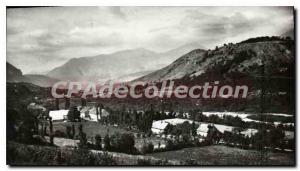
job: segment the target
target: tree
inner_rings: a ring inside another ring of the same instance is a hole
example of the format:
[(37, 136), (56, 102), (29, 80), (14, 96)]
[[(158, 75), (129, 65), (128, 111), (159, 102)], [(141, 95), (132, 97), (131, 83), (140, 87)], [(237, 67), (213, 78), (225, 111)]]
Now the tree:
[(86, 106), (86, 99), (82, 98), (81, 99), (81, 106)]
[(195, 122), (193, 122), (192, 125), (192, 135), (195, 137), (197, 134), (197, 128)]
[(19, 131), (17, 133), (17, 139), (25, 143), (31, 143), (33, 142), (33, 138), (34, 130), (36, 130), (36, 124), (35, 124), (37, 121), (36, 117), (31, 114), (31, 113), (26, 110), (23, 112), (25, 112), (27, 116), (23, 118), (22, 117), (22, 122), (23, 121), (19, 127)]
[(74, 139), (76, 134), (75, 130), (75, 126), (76, 125), (72, 124), (72, 138)]
[(123, 135), (122, 133), (121, 140), (122, 142), (120, 147), (126, 151), (130, 152), (128, 153), (133, 153), (134, 151), (134, 146), (135, 142), (133, 134), (125, 133)]
[(216, 142), (219, 142), (220, 138), (218, 132), (218, 130), (212, 125), (208, 125), (208, 130), (206, 140), (209, 144), (212, 144)]
[(58, 110), (59, 110), (59, 99), (57, 98), (55, 98), (55, 109)]
[(108, 134), (106, 134), (104, 138), (104, 146), (105, 150), (110, 150), (111, 146), (110, 145), (110, 138)]
[(267, 137), (266, 135), (268, 134), (266, 128), (263, 127), (257, 130), (259, 131), (254, 135), (250, 138), (252, 139), (251, 141), (253, 144), (254, 148), (260, 151), (264, 150), (264, 148), (267, 144)]
[(176, 147), (175, 146), (172, 140), (167, 140), (166, 145), (166, 149), (168, 150), (172, 150)]
[(134, 137), (132, 134), (126, 133), (121, 134), (117, 132), (115, 134), (111, 136), (111, 148), (116, 151), (121, 152), (132, 154), (134, 151), (135, 150), (134, 145), (135, 144)]
[(97, 150), (101, 150), (102, 148), (102, 142), (101, 135), (98, 135), (98, 133), (95, 137), (95, 147)]
[(67, 115), (68, 119), (69, 120), (73, 122), (77, 121), (76, 120), (80, 121), (80, 110), (79, 112), (76, 106), (72, 106)]
[(269, 140), (271, 141), (267, 144), (270, 144), (271, 148), (275, 149), (273, 148), (277, 147), (282, 147), (282, 144), (284, 144), (285, 133), (284, 132), (280, 127), (281, 126), (279, 126), (275, 128), (270, 130), (268, 140)]
[(70, 108), (70, 98), (65, 98), (65, 108), (66, 110)]
[(66, 134), (68, 138), (71, 138), (72, 137), (71, 132), (71, 127), (70, 126), (66, 126)]
[(80, 124), (78, 128), (79, 130), (79, 140), (80, 138), (79, 147), (82, 148), (86, 148), (87, 146), (87, 140), (86, 135), (82, 130), (82, 125)]
[(144, 143), (141, 150), (142, 154), (151, 153), (152, 153), (154, 149), (154, 144), (153, 146), (152, 142), (148, 142), (150, 143)]

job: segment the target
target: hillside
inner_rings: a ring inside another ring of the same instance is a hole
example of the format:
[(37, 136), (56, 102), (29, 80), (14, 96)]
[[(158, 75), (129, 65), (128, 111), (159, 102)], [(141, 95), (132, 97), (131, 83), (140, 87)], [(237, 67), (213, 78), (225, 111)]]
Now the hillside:
[(24, 82), (25, 83), (29, 83), (42, 87), (51, 87), (54, 83), (58, 81), (59, 80), (55, 79), (43, 75), (39, 75), (27, 74), (23, 75), (22, 71), (14, 66), (7, 62), (6, 63), (6, 71), (7, 75), (6, 76), (6, 80), (7, 82), (16, 83)]
[[(236, 44), (224, 44), (224, 46), (215, 48), (214, 50), (206, 50), (196, 49), (184, 55), (169, 65), (161, 69), (133, 81), (154, 82), (160, 86), (162, 80), (174, 80), (176, 85), (200, 85), (206, 82), (220, 81), (220, 85), (246, 85), (249, 87), (248, 94), (246, 99), (223, 99), (219, 98), (215, 99), (201, 99), (202, 106), (203, 110), (227, 111), (238, 111), (259, 112), (263, 110), (270, 112), (284, 112), (293, 114), (295, 111), (295, 69), (294, 42), (293, 40), (277, 37), (260, 37), (246, 40)], [(185, 104), (186, 109), (191, 109), (197, 99), (170, 99), (171, 103)], [(263, 88), (265, 93), (263, 101), (262, 101), (261, 91)]]
[(144, 74), (157, 70), (169, 64), (176, 59), (182, 54), (186, 53), (191, 50), (200, 46), (196, 43), (192, 43), (161, 53), (157, 53), (143, 48), (128, 50), (121, 51), (110, 54), (99, 55), (91, 57), (72, 58), (63, 65), (56, 68), (52, 70), (47, 74), (48, 76), (62, 80), (69, 80), (84, 81), (84, 80), (105, 82), (109, 80), (124, 81), (130, 81), (140, 77)]
[(50, 87), (55, 83), (59, 81), (58, 79), (51, 78), (43, 75), (33, 74), (26, 74), (24, 75), (27, 79), (27, 82), (43, 87)]
[(265, 60), (265, 64), (266, 74), (285, 76), (290, 76), (292, 68), (294, 64), (294, 57), (292, 43), (290, 40), (261, 41), (248, 39), (250, 40), (236, 44), (228, 44), (214, 50), (207, 50), (196, 49), (184, 55), (169, 65), (159, 70), (138, 79), (140, 81), (159, 81), (175, 79), (181, 79), (184, 77), (195, 77), (204, 76), (209, 73), (213, 72), (214, 74), (222, 76), (224, 78), (228, 75), (236, 72), (249, 75), (259, 75), (260, 73), (263, 57)]
[(8, 82), (21, 82), (26, 80), (26, 79), (23, 75), (22, 71), (14, 66), (7, 62), (6, 63), (6, 78)]

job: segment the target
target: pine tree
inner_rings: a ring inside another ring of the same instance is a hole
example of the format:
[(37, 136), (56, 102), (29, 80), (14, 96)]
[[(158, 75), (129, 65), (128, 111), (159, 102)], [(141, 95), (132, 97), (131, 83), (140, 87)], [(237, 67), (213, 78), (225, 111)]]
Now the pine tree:
[(110, 143), (110, 138), (108, 134), (106, 134), (106, 136), (104, 138), (104, 146), (105, 150), (109, 150), (111, 148)]
[(95, 138), (95, 147), (97, 150), (101, 150), (102, 148), (102, 142), (101, 135), (96, 135)]

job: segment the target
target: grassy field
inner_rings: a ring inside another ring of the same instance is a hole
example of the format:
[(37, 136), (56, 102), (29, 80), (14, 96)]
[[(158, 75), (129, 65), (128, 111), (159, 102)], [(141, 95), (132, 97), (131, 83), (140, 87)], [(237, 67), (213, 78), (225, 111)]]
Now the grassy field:
[[(53, 130), (54, 132), (57, 130), (61, 131), (65, 133), (66, 133), (66, 126), (72, 126), (73, 123), (75, 126), (76, 134), (78, 134), (78, 127), (81, 123), (83, 126), (83, 133), (84, 131), (87, 135), (87, 138), (90, 140), (94, 138), (96, 134), (97, 134), (101, 135), (102, 139), (108, 133), (110, 136), (117, 132), (122, 133), (138, 133), (138, 131), (136, 130), (130, 130), (126, 128), (111, 126), (113, 125), (105, 125), (100, 123), (92, 122), (80, 122), (82, 123), (76, 122), (72, 123), (68, 122), (54, 122), (53, 125)], [(158, 146), (158, 142), (160, 142), (162, 146), (166, 143), (162, 140), (154, 137), (149, 138), (149, 137), (146, 138), (135, 138), (135, 145), (138, 149), (142, 146), (144, 141), (148, 142), (149, 141), (150, 141), (154, 144), (152, 145)]]
[(101, 135), (103, 137), (108, 133), (109, 135), (113, 135), (115, 132), (124, 133), (134, 133), (138, 131), (136, 131), (127, 129), (127, 128), (116, 127), (111, 125), (105, 125), (100, 123), (94, 122), (88, 122), (82, 121), (84, 122), (73, 122), (75, 123), (67, 122), (54, 122), (53, 125), (53, 131), (54, 131), (58, 130), (63, 132), (66, 133), (66, 127), (68, 126), (72, 126), (73, 123), (75, 126), (75, 131), (77, 135), (78, 133), (78, 128), (81, 123), (83, 127), (83, 133), (84, 131), (87, 135), (88, 139), (92, 137), (96, 137), (94, 136), (98, 134)]
[[(218, 145), (214, 146), (196, 147), (191, 148), (187, 148), (175, 151), (161, 152), (157, 153), (147, 154), (147, 156), (152, 156), (163, 160), (167, 159), (169, 160), (182, 161), (182, 165), (183, 164), (190, 161), (199, 165), (294, 165), (294, 158), (293, 153), (276, 153), (270, 152), (262, 153), (258, 151), (252, 150), (246, 150)], [(83, 122), (79, 123), (74, 123), (75, 124), (76, 133), (78, 133), (78, 128), (79, 124), (83, 124), (83, 130), (87, 135), (89, 139), (93, 138), (96, 134), (100, 134), (103, 138), (107, 133), (112, 136), (115, 132), (124, 133), (137, 133), (137, 131), (126, 129), (128, 128), (117, 127), (110, 125), (104, 125), (100, 123), (92, 122)], [(59, 130), (66, 133), (66, 126), (71, 126), (73, 123), (67, 122), (54, 122), (53, 127), (54, 131)], [(139, 148), (143, 142), (143, 141), (148, 139), (136, 138), (136, 147)], [(152, 141), (154, 145), (158, 145), (154, 141), (152, 136)], [(165, 144), (160, 140), (156, 140), (161, 142), (161, 144)]]
[[(45, 166), (48, 165), (55, 165), (84, 166), (123, 165), (173, 165), (180, 164), (176, 161), (164, 161), (150, 156), (132, 155), (122, 153), (108, 152), (92, 150), (88, 151), (84, 150), (77, 150), (70, 148), (59, 147), (49, 146), (27, 145), (19, 143), (13, 142), (7, 142), (7, 164), (14, 166), (39, 165)], [(58, 156), (62, 156), (59, 159)]]
[[(91, 150), (92, 154), (82, 154), (75, 151), (74, 153), (70, 148), (58, 147), (42, 146), (32, 145), (28, 145), (12, 142), (8, 142), (7, 147), (7, 163), (14, 165), (104, 165), (110, 164), (117, 165), (147, 165), (151, 164), (158, 165), (194, 165), (196, 164), (201, 166), (209, 165), (213, 166), (224, 165), (232, 165), (236, 166), (241, 165), (253, 165), (257, 166), (262, 165), (294, 165), (293, 158), (293, 154), (283, 153), (267, 153), (265, 158), (262, 160), (260, 151), (246, 150), (222, 146), (212, 146), (188, 148), (175, 151), (164, 152), (148, 154), (144, 156), (138, 155), (131, 155), (122, 153), (108, 152), (106, 157), (104, 151), (99, 151)], [(63, 151), (64, 163), (57, 163), (55, 157), (58, 151)], [(93, 160), (88, 160), (91, 156)], [(101, 156), (97, 156), (98, 152)]]
[(259, 151), (250, 150), (246, 150), (235, 148), (218, 145), (214, 146), (196, 147), (191, 148), (187, 148), (175, 151), (162, 152), (149, 154), (148, 155), (156, 158), (185, 161), (190, 160), (191, 162), (195, 162), (199, 165), (294, 165), (294, 159), (292, 153), (273, 153), (269, 152), (263, 155), (263, 158)]

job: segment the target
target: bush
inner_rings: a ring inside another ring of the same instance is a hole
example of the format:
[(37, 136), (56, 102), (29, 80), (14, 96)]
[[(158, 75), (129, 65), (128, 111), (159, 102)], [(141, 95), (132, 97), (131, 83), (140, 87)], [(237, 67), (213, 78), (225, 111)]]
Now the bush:
[(95, 149), (100, 150), (102, 149), (102, 140), (100, 135), (96, 135), (95, 138)]
[(66, 134), (68, 138), (73, 138), (73, 135), (71, 133), (71, 129), (73, 129), (69, 126), (66, 126)]
[(137, 152), (134, 146), (135, 142), (134, 140), (134, 136), (132, 134), (126, 133), (122, 134), (118, 133), (114, 133), (116, 134), (112, 135), (110, 139), (111, 143), (111, 147), (113, 151), (122, 152), (132, 154)]
[(116, 165), (116, 161), (114, 161), (112, 157), (106, 153), (102, 154), (98, 153), (98, 154), (93, 153), (85, 149), (66, 149), (62, 150), (59, 148), (44, 146), (29, 146), (21, 144), (10, 142), (7, 146), (7, 164), (12, 165), (70, 165), (85, 165), (85, 166), (89, 165), (93, 166), (102, 165)]
[(151, 153), (154, 151), (154, 145), (150, 142), (151, 143), (147, 143), (143, 144), (141, 151), (142, 154)]
[(56, 130), (54, 133), (55, 138), (56, 137), (60, 137), (67, 138), (67, 137), (66, 133), (63, 132), (59, 130)]

